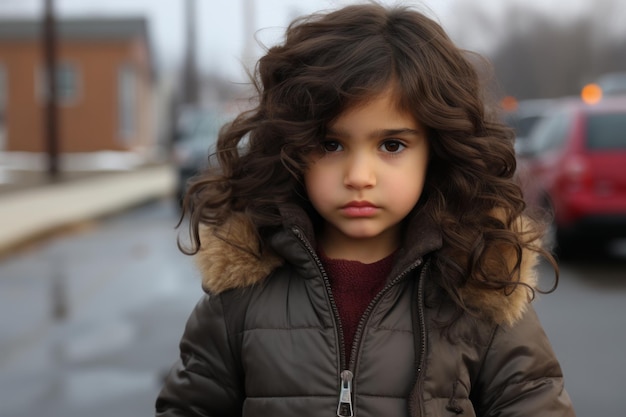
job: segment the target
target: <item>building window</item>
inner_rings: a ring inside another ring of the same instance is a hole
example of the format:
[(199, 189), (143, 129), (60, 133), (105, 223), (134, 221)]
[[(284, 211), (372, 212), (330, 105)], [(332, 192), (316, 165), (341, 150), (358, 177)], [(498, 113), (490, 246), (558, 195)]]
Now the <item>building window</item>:
[[(67, 105), (75, 103), (78, 100), (80, 83), (79, 72), (76, 65), (66, 62), (57, 63), (55, 74), (56, 83), (55, 84), (58, 102)], [(49, 85), (47, 79), (47, 74), (44, 69), (41, 69), (38, 84), (39, 95), (43, 101), (46, 101), (49, 93)]]
[(136, 132), (137, 104), (137, 77), (133, 66), (126, 64), (120, 67), (118, 71), (118, 124), (119, 136), (125, 144), (129, 144), (129, 141), (134, 137)]
[(4, 120), (3, 116), (6, 108), (8, 96), (7, 88), (8, 86), (6, 70), (5, 66), (0, 62), (0, 125)]
[(6, 145), (6, 134), (7, 130), (6, 121), (6, 111), (8, 99), (8, 87), (7, 74), (6, 67), (0, 62), (0, 151), (4, 150)]

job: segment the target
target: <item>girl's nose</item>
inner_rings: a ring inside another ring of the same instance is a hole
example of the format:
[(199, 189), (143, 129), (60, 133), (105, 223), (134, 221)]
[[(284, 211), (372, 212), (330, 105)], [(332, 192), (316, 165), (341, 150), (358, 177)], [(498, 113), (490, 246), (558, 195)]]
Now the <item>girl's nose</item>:
[(347, 161), (344, 180), (344, 185), (349, 188), (361, 189), (366, 188), (370, 188), (376, 185), (376, 178), (374, 170), (373, 161), (365, 155), (355, 155)]

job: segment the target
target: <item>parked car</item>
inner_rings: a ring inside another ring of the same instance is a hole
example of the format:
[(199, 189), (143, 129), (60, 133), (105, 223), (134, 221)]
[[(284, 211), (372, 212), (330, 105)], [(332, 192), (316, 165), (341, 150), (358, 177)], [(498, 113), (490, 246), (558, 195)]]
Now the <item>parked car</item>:
[(217, 140), (218, 133), (222, 123), (222, 119), (217, 112), (203, 109), (186, 109), (180, 116), (177, 132), (173, 147), (174, 159), (178, 172), (178, 177), (176, 189), (176, 198), (181, 203), (187, 188), (189, 180), (197, 174), (207, 166), (210, 153), (214, 151)]
[(553, 236), (557, 254), (566, 255), (602, 250), (610, 240), (626, 236), (626, 98), (606, 98), (594, 105), (586, 105), (580, 100), (566, 100), (541, 120), (528, 139), (528, 145), (518, 155), (518, 172), (527, 201), (531, 205), (542, 206), (554, 211)]
[(531, 131), (547, 112), (554, 106), (555, 100), (551, 99), (529, 99), (519, 101), (514, 109), (504, 113), (504, 122), (515, 130), (515, 145), (516, 151), (522, 151), (526, 145), (527, 139)]
[(603, 94), (607, 96), (616, 95), (626, 95), (626, 72), (613, 72), (604, 74), (597, 79), (595, 83), (599, 86)]

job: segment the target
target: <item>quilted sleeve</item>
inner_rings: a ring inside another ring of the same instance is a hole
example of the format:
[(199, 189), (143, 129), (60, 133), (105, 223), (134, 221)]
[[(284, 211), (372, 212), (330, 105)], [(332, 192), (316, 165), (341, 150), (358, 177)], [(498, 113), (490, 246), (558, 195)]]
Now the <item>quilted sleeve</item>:
[(574, 417), (575, 413), (570, 399), (564, 387), (562, 370), (545, 333), (534, 310), (531, 306), (522, 318), (511, 327), (501, 327), (495, 332), (490, 346), (485, 357), (478, 381), (473, 394), (477, 397), (475, 403), (477, 415), (489, 417), (520, 417), (524, 416), (543, 417)]
[(203, 416), (240, 416), (243, 402), (243, 388), (237, 361), (232, 352), (227, 327), (225, 321), (222, 300), (220, 296), (205, 295), (197, 304), (190, 316), (180, 343), (180, 357), (166, 378), (161, 391), (156, 401), (156, 417)]

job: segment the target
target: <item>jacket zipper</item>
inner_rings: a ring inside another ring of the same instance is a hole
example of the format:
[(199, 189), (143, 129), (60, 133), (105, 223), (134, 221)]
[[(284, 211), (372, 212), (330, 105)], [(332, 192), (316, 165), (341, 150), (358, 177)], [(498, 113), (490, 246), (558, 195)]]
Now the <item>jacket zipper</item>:
[[(377, 294), (367, 307), (360, 320), (355, 333), (354, 340), (351, 348), (350, 361), (348, 370), (355, 381), (357, 377), (356, 372), (356, 366), (357, 358), (361, 342), (362, 334), (376, 305), (388, 291), (407, 277), (409, 272), (420, 266), (422, 262), (421, 257), (393, 279), (387, 283), (383, 289)], [(353, 414), (337, 414), (341, 417), (348, 416), (353, 416)], [(357, 390), (355, 386), (353, 390)]]
[(345, 370), (341, 372), (341, 382), (340, 395), (339, 402), (337, 410), (337, 417), (350, 416), (354, 416), (353, 411), (351, 395), (352, 395), (352, 384), (353, 374), (350, 370)]
[[(421, 375), (424, 367), (426, 353), (427, 339), (425, 320), (423, 296), (425, 275), (429, 266), (429, 262), (427, 262), (422, 269), (418, 282), (417, 303), (418, 322), (420, 335), (420, 343), (419, 356), (417, 360), (416, 380), (415, 385), (418, 393), (422, 391), (421, 387), (423, 379)], [(420, 411), (419, 415), (424, 415), (423, 405), (423, 401), (416, 397)]]
[(299, 228), (294, 226), (292, 230), (297, 237), (305, 246), (315, 261), (322, 276), (326, 291), (327, 298), (332, 310), (337, 331), (336, 335), (339, 342), (340, 369), (344, 369), (346, 360), (345, 355), (345, 343), (343, 334), (343, 330), (340, 319), (339, 312), (333, 297), (330, 282), (325, 270), (321, 261), (303, 233)]
[(408, 267), (394, 279), (388, 282), (385, 286), (374, 298), (367, 307), (362, 316), (355, 332), (354, 342), (351, 349), (349, 369), (355, 369), (356, 359), (360, 345), (360, 340), (364, 329), (375, 306), (385, 294), (388, 291), (394, 286), (400, 282), (407, 276), (409, 272), (421, 265), (422, 259), (420, 258)]
[[(351, 349), (350, 362), (347, 369), (346, 364), (343, 331), (338, 310), (332, 294), (332, 290), (329, 279), (318, 256), (300, 229), (293, 226), (293, 232), (305, 246), (312, 256), (316, 263), (321, 273), (326, 289), (328, 300), (331, 306), (338, 331), (338, 336), (340, 347), (340, 385), (340, 392), (337, 413), (337, 417), (353, 417), (353, 412), (352, 397), (353, 391), (352, 382), (356, 377), (353, 371), (356, 365), (356, 358), (363, 330), (365, 328), (371, 313), (378, 302), (383, 296), (388, 291), (407, 276), (409, 272), (418, 267), (422, 262), (421, 258), (417, 260), (392, 280), (386, 284), (384, 288), (375, 296), (366, 309), (359, 322)], [(425, 345), (423, 342), (421, 349), (425, 351)], [(419, 327), (423, 330), (422, 322)]]

